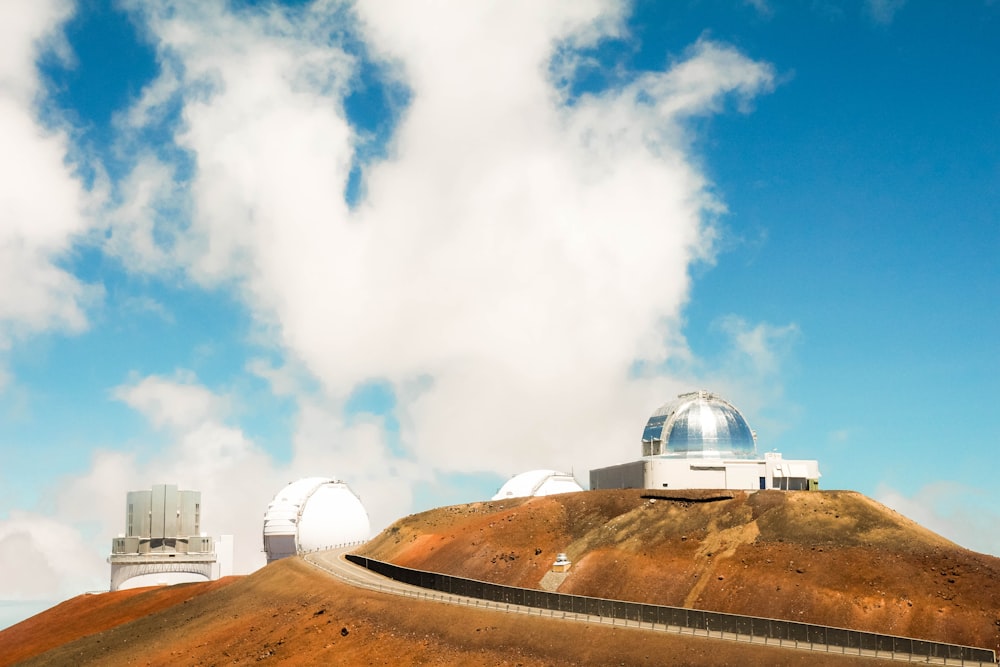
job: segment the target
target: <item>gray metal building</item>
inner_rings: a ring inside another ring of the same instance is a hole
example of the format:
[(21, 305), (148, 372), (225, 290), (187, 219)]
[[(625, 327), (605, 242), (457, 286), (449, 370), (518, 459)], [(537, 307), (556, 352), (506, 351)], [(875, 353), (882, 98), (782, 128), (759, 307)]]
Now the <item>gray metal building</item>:
[(176, 485), (158, 484), (148, 490), (127, 492), (125, 534), (113, 539), (112, 552), (108, 559), (111, 566), (111, 591), (118, 590), (125, 581), (142, 575), (180, 573), (195, 574), (210, 579), (217, 558), (213, 539), (201, 533), (201, 495), (199, 491), (179, 490)]

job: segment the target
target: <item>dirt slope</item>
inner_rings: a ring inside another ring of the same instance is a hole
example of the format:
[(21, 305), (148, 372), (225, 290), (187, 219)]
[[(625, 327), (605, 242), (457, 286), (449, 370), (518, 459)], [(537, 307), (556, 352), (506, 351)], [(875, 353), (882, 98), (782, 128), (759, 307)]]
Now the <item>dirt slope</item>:
[(566, 552), (575, 565), (557, 590), (562, 592), (787, 619), (922, 638), (1000, 650), (1000, 559), (965, 550), (868, 498), (855, 492), (664, 492), (631, 490), (590, 492), (447, 507), (404, 518), (361, 549), (360, 553), (406, 566), (538, 589), (557, 552)]
[[(857, 493), (700, 493), (648, 496), (642, 491), (595, 491), (561, 496), (447, 507), (402, 519), (363, 549), (367, 555), (416, 567), (515, 585), (539, 587), (557, 551), (567, 551), (574, 564), (560, 591), (808, 621), (994, 648), (1000, 643), (1000, 559), (964, 550)], [(766, 664), (771, 665), (856, 665), (854, 658), (498, 613), (353, 589), (297, 559), (284, 559), (251, 575), (223, 581), (77, 597), (0, 633), (0, 665), (375, 665), (660, 665)]]
[(227, 577), (216, 581), (124, 590), (113, 593), (80, 595), (0, 632), (0, 665), (16, 664), (21, 660), (88, 635), (92, 635), (125, 623), (154, 614), (177, 604), (184, 603), (203, 593), (217, 589), (236, 581), (236, 577)]
[[(46, 645), (44, 633), (54, 625), (72, 626), (77, 632), (90, 629), (84, 605), (60, 605), (25, 622), (18, 633), (0, 632), (0, 664), (34, 665), (289, 665), (501, 665), (529, 667), (573, 665), (712, 665), (727, 664), (844, 667), (857, 663), (856, 658), (743, 644), (495, 612), (428, 601), (418, 601), (347, 587), (295, 557), (271, 564), (256, 573), (185, 599), (167, 587), (142, 594), (169, 602), (161, 610), (65, 643), (20, 662), (10, 659), (16, 648)], [(124, 619), (131, 600), (117, 593), (86, 597), (106, 611), (121, 604)], [(871, 667), (893, 663), (869, 660)]]

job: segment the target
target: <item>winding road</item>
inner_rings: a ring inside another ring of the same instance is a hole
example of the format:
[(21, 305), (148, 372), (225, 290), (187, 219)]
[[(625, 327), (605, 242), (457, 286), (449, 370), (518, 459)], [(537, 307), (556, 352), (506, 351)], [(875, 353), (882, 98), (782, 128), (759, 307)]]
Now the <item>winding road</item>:
[(767, 638), (721, 631), (713, 631), (583, 614), (523, 606), (443, 593), (399, 582), (352, 563), (343, 557), (356, 546), (303, 554), (304, 561), (352, 586), (403, 596), (472, 607), (506, 613), (517, 613), (580, 622), (700, 637), (708, 639), (739, 642), (785, 648), (934, 665), (961, 665), (967, 667), (995, 667), (997, 663), (930, 657), (905, 653), (859, 649), (785, 639)]

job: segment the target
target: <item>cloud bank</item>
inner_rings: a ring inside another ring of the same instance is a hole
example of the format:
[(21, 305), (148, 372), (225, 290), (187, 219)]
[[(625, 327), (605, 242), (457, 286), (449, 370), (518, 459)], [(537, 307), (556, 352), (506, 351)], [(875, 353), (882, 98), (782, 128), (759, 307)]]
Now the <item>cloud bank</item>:
[[(679, 315), (688, 293), (690, 263), (712, 257), (712, 216), (722, 209), (689, 157), (687, 119), (719, 110), (728, 96), (744, 101), (772, 86), (773, 71), (724, 45), (701, 40), (664, 72), (639, 72), (618, 86), (573, 97), (553, 73), (553, 62), (570, 63), (566, 53), (622, 31), (618, 10), (598, 3), (506, 5), (502, 10), (459, 3), (428, 8), (408, 4), (358, 3), (355, 15), (334, 15), (354, 27), (371, 57), (410, 91), (410, 104), (400, 112), (386, 158), (364, 165), (364, 198), (352, 209), (344, 195), (360, 139), (343, 111), (354, 58), (329, 38), (329, 7), (316, 5), (302, 15), (276, 12), (241, 16), (189, 4), (145, 15), (168, 73), (152, 84), (138, 108), (147, 109), (166, 96), (182, 100), (172, 143), (190, 164), (190, 176), (168, 186), (189, 199), (190, 217), (171, 221), (174, 242), (164, 247), (134, 225), (116, 228), (134, 258), (164, 254), (202, 285), (231, 284), (258, 320), (273, 326), (280, 349), (315, 375), (335, 404), (366, 380), (386, 381), (395, 389), (405, 449), (434, 470), (517, 470), (535, 457), (559, 458), (568, 432), (582, 461), (598, 460), (624, 408), (663, 394), (663, 378), (629, 377), (636, 359), (659, 365), (676, 353)], [(155, 170), (141, 163), (134, 174), (182, 173), (183, 164), (162, 164)]]
[[(51, 330), (80, 331), (88, 325), (84, 307), (99, 295), (60, 266), (60, 262), (89, 227), (86, 211), (88, 194), (75, 176), (68, 157), (72, 151), (67, 131), (51, 115), (42, 120), (38, 103), (40, 87), (35, 61), (44, 52), (66, 52), (58, 29), (71, 15), (72, 5), (68, 2), (49, 0), (22, 6), (6, 3), (0, 9), (0, 146), (0, 213), (0, 286), (0, 356), (16, 341), (30, 335)], [(4, 385), (3, 356), (0, 357), (0, 391)]]
[[(457, 474), (509, 474), (540, 467), (584, 469), (621, 460), (651, 408), (707, 377), (749, 399), (756, 386), (694, 360), (681, 331), (693, 263), (713, 261), (718, 232), (714, 222), (725, 210), (693, 153), (693, 119), (748, 105), (774, 85), (774, 70), (725, 44), (699, 39), (661, 71), (627, 72), (599, 90), (579, 86), (577, 69), (601, 40), (627, 39), (621, 5), (607, 2), (473, 4), (469, 3), (317, 2), (300, 9), (231, 10), (222, 2), (126, 3), (156, 49), (161, 73), (116, 120), (118, 149), (131, 160), (126, 174), (111, 184), (101, 214), (84, 215), (86, 192), (67, 166), (67, 135), (41, 129), (26, 91), (0, 119), (0, 131), (32, 143), (20, 151), (38, 161), (36, 177), (65, 194), (42, 202), (26, 194), (13, 203), (24, 223), (5, 228), (0, 250), (9, 254), (25, 289), (3, 291), (0, 319), (9, 328), (84, 327), (83, 284), (54, 261), (89, 225), (104, 231), (103, 253), (143, 280), (182, 275), (192, 289), (226, 290), (250, 312), (259, 338), (281, 362), (248, 361), (247, 376), (267, 379), (275, 396), (291, 397), (296, 407), (289, 457), (280, 461), (242, 432), (235, 408), (241, 398), (202, 385), (190, 372), (132, 378), (111, 393), (146, 418), (158, 437), (129, 451), (96, 449), (88, 472), (63, 483), (56, 514), (93, 553), (106, 553), (108, 539), (121, 530), (124, 492), (163, 481), (203, 491), (206, 530), (237, 533), (238, 569), (260, 566), (260, 519), (269, 498), (285, 483), (301, 475), (339, 475), (361, 494), (377, 528), (413, 509), (415, 489)], [(378, 75), (377, 85), (407, 91), (407, 105), (390, 110), (392, 130), (380, 157), (371, 158), (370, 137), (344, 109), (365, 61)], [(793, 328), (732, 320), (724, 326), (743, 369), (772, 381)], [(31, 91), (36, 43), (65, 20), (65, 4), (53, 3), (21, 43), (9, 78)], [(373, 382), (389, 389), (392, 414), (353, 414), (347, 407), (352, 394)], [(41, 528), (24, 537), (14, 517), (0, 523), (0, 554), (20, 539), (42, 549)], [(65, 568), (45, 577), (67, 594), (80, 584), (79, 572)], [(360, 195), (353, 201), (346, 194), (360, 172)]]
[(953, 482), (937, 482), (922, 487), (909, 494), (886, 485), (880, 485), (875, 495), (878, 501), (926, 527), (968, 548), (985, 553), (995, 554), (1000, 552), (1000, 538), (994, 529), (1000, 519), (996, 512), (990, 510), (989, 491)]

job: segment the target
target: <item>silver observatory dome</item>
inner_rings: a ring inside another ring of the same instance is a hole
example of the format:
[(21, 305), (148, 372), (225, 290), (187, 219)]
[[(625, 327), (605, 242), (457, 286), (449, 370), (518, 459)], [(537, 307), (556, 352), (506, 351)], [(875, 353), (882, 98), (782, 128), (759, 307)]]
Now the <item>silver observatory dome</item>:
[(643, 456), (663, 456), (679, 458), (756, 458), (756, 437), (738, 408), (716, 395), (703, 390), (680, 395), (657, 410), (649, 419), (643, 432), (642, 443)]

